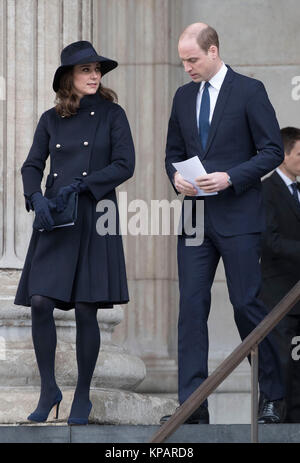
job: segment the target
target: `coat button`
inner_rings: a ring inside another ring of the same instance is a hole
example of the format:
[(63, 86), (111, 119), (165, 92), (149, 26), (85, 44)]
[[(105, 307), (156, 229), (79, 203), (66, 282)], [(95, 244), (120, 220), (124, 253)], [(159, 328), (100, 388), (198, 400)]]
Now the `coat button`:
[(59, 175), (56, 173), (54, 173), (53, 176), (56, 177)]
[(91, 114), (90, 115), (92, 116), (96, 113), (93, 111), (89, 113)]
[(89, 142), (88, 144), (88, 141), (85, 141), (84, 144), (84, 146), (88, 146)]
[(56, 148), (58, 149), (62, 147), (61, 146), (60, 144), (56, 144)]
[(87, 172), (83, 171), (85, 172), (82, 172), (82, 175), (85, 176), (87, 175)]

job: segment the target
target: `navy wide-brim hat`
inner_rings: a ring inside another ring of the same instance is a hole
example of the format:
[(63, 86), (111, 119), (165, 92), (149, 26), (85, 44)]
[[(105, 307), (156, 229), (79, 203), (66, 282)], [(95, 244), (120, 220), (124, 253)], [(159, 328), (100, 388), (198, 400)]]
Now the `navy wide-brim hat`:
[(53, 89), (56, 93), (59, 89), (59, 85), (61, 76), (75, 65), (80, 64), (85, 64), (93, 62), (97, 62), (101, 63), (101, 74), (102, 76), (112, 70), (118, 66), (117, 62), (108, 58), (98, 55), (90, 42), (86, 41), (78, 41), (73, 43), (72, 43), (64, 48), (61, 53), (61, 66), (56, 70), (53, 81)]

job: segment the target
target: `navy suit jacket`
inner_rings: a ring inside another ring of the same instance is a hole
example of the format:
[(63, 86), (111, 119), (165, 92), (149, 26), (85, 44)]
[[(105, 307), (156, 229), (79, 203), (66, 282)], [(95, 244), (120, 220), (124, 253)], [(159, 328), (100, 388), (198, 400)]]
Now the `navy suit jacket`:
[[(263, 235), (263, 241), (261, 262), (262, 274), (262, 285), (260, 297), (269, 309), (272, 309), (292, 288), (300, 280), (300, 209), (283, 180), (276, 171), (262, 182), (262, 189), (264, 201), (266, 207), (267, 227)], [(294, 307), (288, 314), (296, 314), (300, 315), (300, 301)]]
[[(217, 232), (224, 236), (231, 236), (250, 233), (260, 232), (265, 229), (265, 218), (261, 190), (261, 178), (282, 163), (284, 155), (280, 130), (275, 113), (262, 82), (236, 73), (228, 66), (228, 70), (219, 93), (210, 127), (206, 149), (202, 149), (201, 141), (198, 133), (196, 117), (196, 100), (199, 89), (200, 83), (191, 82), (179, 88), (175, 94), (168, 128), (165, 165), (167, 173), (174, 188), (173, 179), (176, 169), (172, 166), (172, 162), (180, 162), (197, 155), (200, 159), (208, 173), (217, 172), (227, 172), (231, 178), (233, 186), (226, 189), (213, 196), (205, 197), (205, 204), (208, 209), (211, 220)], [(195, 201), (204, 197), (186, 197), (184, 198)]]

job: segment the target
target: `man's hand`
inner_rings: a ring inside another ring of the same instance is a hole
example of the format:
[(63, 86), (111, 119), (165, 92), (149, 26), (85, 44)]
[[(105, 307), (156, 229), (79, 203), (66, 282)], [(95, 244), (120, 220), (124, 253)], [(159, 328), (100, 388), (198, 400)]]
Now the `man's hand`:
[(174, 184), (176, 188), (179, 192), (184, 194), (188, 196), (195, 196), (197, 193), (197, 191), (193, 185), (185, 180), (183, 178), (179, 172), (175, 172), (174, 177)]
[(204, 192), (208, 193), (212, 193), (220, 191), (225, 189), (229, 187), (231, 185), (228, 183), (229, 175), (225, 172), (216, 172), (201, 176), (195, 179), (195, 182), (199, 188), (201, 188)]

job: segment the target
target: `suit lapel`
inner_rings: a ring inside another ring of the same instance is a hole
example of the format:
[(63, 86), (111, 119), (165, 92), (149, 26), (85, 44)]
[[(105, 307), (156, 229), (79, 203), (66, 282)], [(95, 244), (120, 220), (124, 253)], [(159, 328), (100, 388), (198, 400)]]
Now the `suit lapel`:
[(288, 204), (295, 214), (297, 217), (299, 221), (300, 219), (300, 209), (285, 183), (275, 170), (271, 177), (276, 187), (276, 188), (280, 189), (284, 198), (286, 204), (287, 203)]
[(221, 87), (219, 93), (215, 107), (209, 131), (207, 143), (202, 159), (206, 156), (216, 132), (217, 128), (219, 124), (229, 95), (232, 87), (232, 82), (234, 78), (234, 73), (231, 68), (227, 65), (228, 69)]

